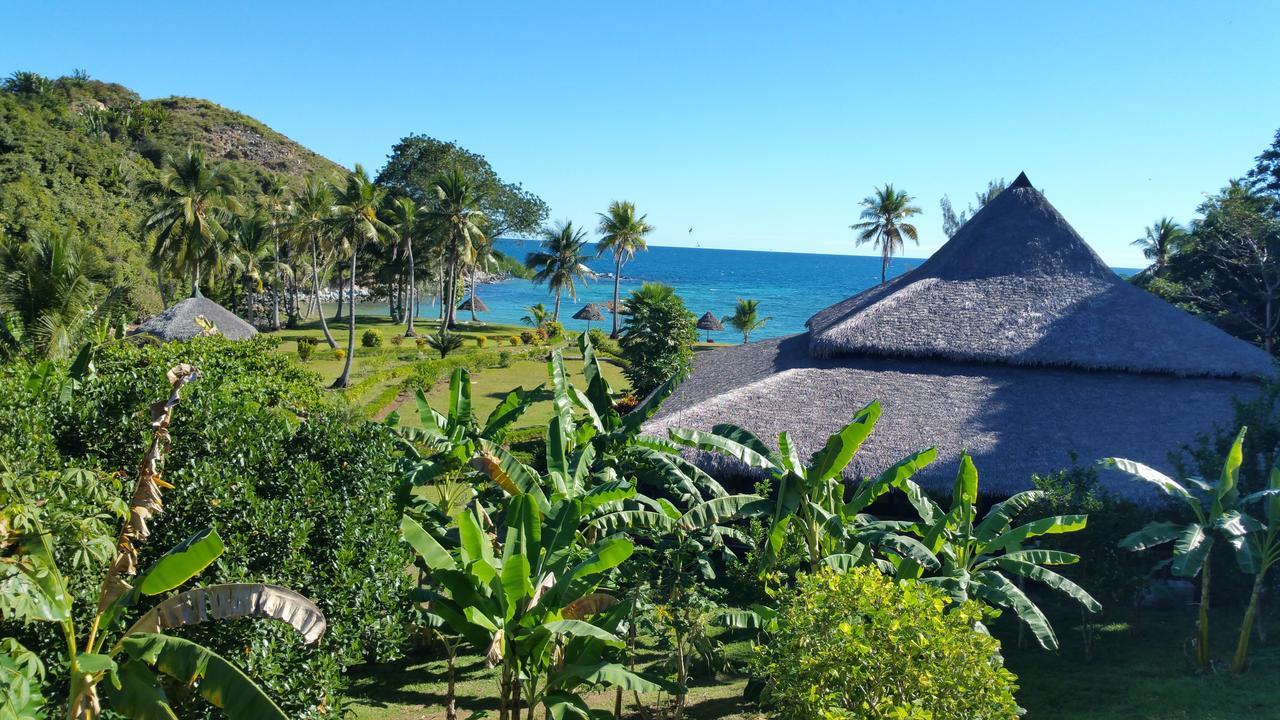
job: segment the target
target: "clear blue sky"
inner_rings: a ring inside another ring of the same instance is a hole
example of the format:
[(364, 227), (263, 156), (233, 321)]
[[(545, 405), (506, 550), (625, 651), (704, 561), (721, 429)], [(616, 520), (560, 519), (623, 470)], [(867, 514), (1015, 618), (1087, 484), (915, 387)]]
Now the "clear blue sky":
[(57, 76), (82, 67), (96, 78), (120, 82), (151, 98), (175, 94), (207, 98), (251, 115), (342, 164), (380, 168), (392, 143), (411, 131), (450, 140), (486, 155), (503, 176), (523, 183), (551, 204), (553, 216), (590, 224), (611, 199), (632, 199), (659, 228), (655, 242), (752, 249), (857, 253), (849, 226), (859, 202), (878, 183), (892, 181), (919, 199), (921, 245), (906, 254), (925, 257), (943, 242), (938, 201), (945, 192), (962, 206), (991, 178), (1025, 171), (1107, 261), (1124, 267), (1142, 264), (1129, 242), (1161, 214), (1187, 221), (1203, 194), (1244, 173), (1280, 126), (1280, 2), (914, 2), (406, 3), (395, 9), (380, 3), (106, 3), (9, 3), (0, 26), (0, 74), (23, 68)]

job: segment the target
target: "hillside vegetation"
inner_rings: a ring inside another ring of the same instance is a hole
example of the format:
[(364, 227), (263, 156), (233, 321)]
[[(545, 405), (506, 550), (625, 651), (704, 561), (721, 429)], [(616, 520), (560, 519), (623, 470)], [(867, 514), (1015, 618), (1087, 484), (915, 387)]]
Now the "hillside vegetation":
[(155, 177), (165, 157), (179, 155), (189, 147), (202, 149), (244, 188), (257, 187), (273, 172), (291, 186), (301, 186), (303, 177), (315, 174), (338, 176), (342, 168), (252, 118), (205, 100), (178, 97), (144, 100), (125, 86), (90, 79), (82, 73), (53, 80), (21, 71), (10, 76), (0, 94), (0, 239), (26, 240), (34, 233), (53, 235), (73, 233), (88, 239), (95, 253), (89, 264), (99, 268), (109, 286), (126, 288), (130, 303), (141, 312), (159, 310), (160, 298), (147, 265), (147, 247), (139, 229), (146, 212), (136, 190), (139, 184)]

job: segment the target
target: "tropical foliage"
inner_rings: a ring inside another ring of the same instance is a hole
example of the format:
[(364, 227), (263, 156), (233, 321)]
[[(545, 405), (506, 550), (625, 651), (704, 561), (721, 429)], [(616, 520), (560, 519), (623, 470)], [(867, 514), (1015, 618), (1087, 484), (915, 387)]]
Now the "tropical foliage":
[(766, 325), (772, 317), (759, 317), (759, 300), (739, 298), (736, 303), (735, 310), (733, 314), (724, 318), (723, 321), (728, 323), (742, 334), (744, 345), (749, 341), (750, 333)]
[(622, 308), (626, 318), (619, 344), (627, 364), (625, 372), (633, 390), (642, 397), (676, 376), (684, 375), (692, 366), (692, 344), (697, 341), (696, 319), (672, 287), (658, 283), (646, 283), (629, 295)]
[(911, 204), (915, 199), (902, 191), (895, 189), (892, 184), (886, 184), (861, 201), (862, 208), (861, 221), (849, 226), (858, 233), (857, 244), (869, 243), (880, 249), (882, 257), (882, 284), (886, 281), (889, 262), (893, 255), (903, 250), (905, 238), (918, 243), (918, 230), (907, 220), (920, 212), (919, 208)]
[[(527, 255), (526, 267), (534, 271), (534, 283), (546, 283), (555, 296), (551, 321), (558, 322), (562, 293), (567, 293), (571, 299), (576, 299), (576, 281), (584, 282), (596, 275), (585, 263), (586, 230), (576, 229), (569, 220), (543, 230), (542, 248)], [(536, 312), (526, 318), (536, 321)], [(537, 326), (544, 326), (543, 322), (532, 322)]]
[(647, 215), (638, 215), (633, 203), (625, 201), (615, 201), (610, 204), (607, 212), (599, 214), (598, 232), (600, 236), (597, 246), (597, 256), (612, 252), (615, 263), (613, 303), (613, 328), (611, 337), (617, 338), (620, 332), (618, 316), (620, 307), (619, 286), (623, 265), (635, 256), (636, 252), (647, 250), (648, 235), (654, 231), (654, 227), (647, 222)]

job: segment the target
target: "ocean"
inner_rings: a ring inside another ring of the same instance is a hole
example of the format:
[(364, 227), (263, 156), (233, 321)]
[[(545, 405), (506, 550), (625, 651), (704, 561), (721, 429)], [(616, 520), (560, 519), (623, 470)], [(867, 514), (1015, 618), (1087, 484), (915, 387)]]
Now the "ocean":
[[(802, 332), (806, 321), (817, 311), (880, 282), (880, 257), (652, 246), (623, 266), (620, 299), (645, 282), (660, 282), (674, 287), (690, 311), (699, 316), (709, 311), (720, 318), (732, 314), (737, 297), (759, 300), (759, 314), (772, 318), (751, 336), (753, 340)], [(555, 299), (546, 286), (515, 278), (504, 282), (480, 286), (479, 295), (492, 312), (480, 314), (483, 320), (518, 325), (528, 306), (542, 301), (550, 311)], [(560, 316), (566, 327), (579, 332), (588, 325), (570, 317), (589, 302), (603, 303), (612, 299), (612, 279), (604, 275), (614, 271), (611, 255), (590, 260), (589, 266), (601, 276), (578, 288), (576, 298), (562, 297)], [(503, 240), (496, 241), (498, 251), (521, 260), (539, 245), (536, 240)], [(921, 265), (923, 259), (894, 257), (888, 272), (893, 277)], [(724, 331), (710, 333), (716, 342), (741, 342), (741, 335), (727, 326)], [(423, 301), (419, 315), (434, 318), (438, 309)], [(604, 322), (592, 323), (596, 327), (611, 327), (611, 317), (606, 313)], [(1134, 271), (1117, 269), (1123, 275)]]

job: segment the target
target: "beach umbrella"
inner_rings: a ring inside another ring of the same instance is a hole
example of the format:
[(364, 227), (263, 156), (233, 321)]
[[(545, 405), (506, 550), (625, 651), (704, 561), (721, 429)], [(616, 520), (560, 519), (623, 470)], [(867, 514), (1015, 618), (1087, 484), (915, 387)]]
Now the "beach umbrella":
[(490, 310), (480, 297), (475, 297), (473, 298), (468, 298), (458, 305), (457, 309), (464, 311), (471, 311), (473, 307), (473, 300), (474, 302), (474, 310), (477, 312), (489, 312)]
[(587, 322), (587, 328), (589, 333), (591, 322), (603, 320), (603, 316), (598, 306), (594, 302), (586, 305), (573, 315), (573, 319), (584, 320)]
[(710, 332), (715, 331), (721, 331), (724, 329), (720, 320), (710, 312), (706, 312), (697, 322), (696, 327), (703, 330), (707, 331), (707, 342), (710, 342)]

